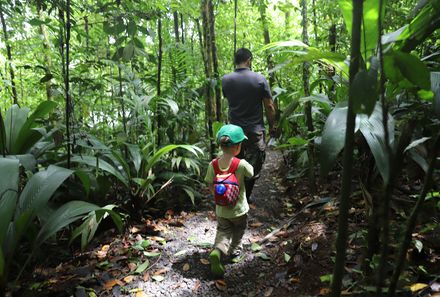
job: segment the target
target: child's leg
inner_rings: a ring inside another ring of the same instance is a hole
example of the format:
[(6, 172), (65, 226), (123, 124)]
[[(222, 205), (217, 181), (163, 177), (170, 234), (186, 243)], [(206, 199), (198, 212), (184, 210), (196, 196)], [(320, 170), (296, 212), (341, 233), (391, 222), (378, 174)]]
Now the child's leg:
[(231, 220), (219, 217), (217, 217), (217, 229), (214, 247), (215, 248), (219, 250), (225, 255), (227, 254), (230, 243), (231, 238), (233, 235), (234, 224)]
[(219, 217), (217, 217), (217, 231), (213, 251), (210, 253), (209, 258), (211, 266), (211, 271), (215, 277), (222, 277), (224, 274), (224, 267), (221, 262), (221, 254), (226, 255), (228, 250), (229, 244), (232, 234), (233, 225), (230, 220)]
[(232, 239), (231, 244), (228, 251), (229, 254), (233, 254), (236, 250), (241, 248), (241, 241), (246, 229), (247, 225), (247, 214), (231, 220), (233, 223), (232, 235)]

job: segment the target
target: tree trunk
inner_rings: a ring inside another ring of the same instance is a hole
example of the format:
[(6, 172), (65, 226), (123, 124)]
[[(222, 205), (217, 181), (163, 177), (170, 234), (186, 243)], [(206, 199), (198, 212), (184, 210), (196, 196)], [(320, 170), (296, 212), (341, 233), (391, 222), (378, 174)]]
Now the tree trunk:
[(9, 71), (10, 75), (11, 85), (13, 100), (13, 104), (17, 104), (18, 106), (18, 98), (15, 81), (15, 77), (14, 70), (12, 66), (12, 51), (9, 39), (8, 40), (8, 35), (4, 14), (3, 8), (0, 3), (0, 18), (3, 32), (4, 40), (4, 41), (6, 45), (7, 56), (9, 67)]
[(157, 27), (158, 25), (158, 43), (159, 41), (158, 48), (158, 54), (157, 75), (157, 92), (156, 109), (155, 114), (156, 112), (156, 120), (157, 146), (160, 147), (161, 141), (161, 136), (159, 130), (161, 126), (161, 116), (159, 107), (158, 103), (157, 103), (160, 98), (161, 94), (161, 82), (162, 60), (163, 56), (162, 43), (163, 43), (162, 36), (162, 24), (161, 17), (159, 17)]
[[(44, 51), (44, 57), (46, 69), (46, 75), (51, 74), (52, 64), (50, 53), (50, 47), (49, 38), (47, 32), (46, 27), (44, 24), (40, 24), (39, 27), (40, 33), (42, 36), (42, 40)], [(46, 90), (46, 97), (49, 102), (52, 98), (51, 85), (51, 81), (49, 80), (45, 82)], [(40, 19), (43, 19), (43, 16), (41, 6), (41, 1), (37, 1), (37, 12)]]
[(183, 14), (180, 14), (180, 18), (181, 34), (181, 41), (183, 45), (185, 43), (184, 24)]
[(178, 44), (180, 42), (179, 37), (179, 18), (178, 13), (179, 12), (175, 11), (173, 13), (174, 28), (174, 32), (176, 44)]
[[(331, 296), (335, 297), (339, 297), (341, 293), (342, 280), (344, 272), (348, 227), (348, 212), (350, 205), (351, 183), (353, 159), (354, 139), (355, 115), (353, 112), (353, 102), (354, 98), (350, 94), (348, 104), (347, 119), (345, 141), (343, 157), (343, 170), (342, 183), (338, 222), (338, 230), (336, 242), (336, 258), (333, 273), (333, 278), (331, 286)], [(350, 88), (352, 88), (353, 80), (359, 69), (361, 32), (361, 23), (363, 12), (363, 0), (353, 0), (353, 20), (352, 29), (351, 56), (349, 71), (349, 76)]]
[(233, 56), (234, 56), (237, 50), (237, 17), (238, 5), (237, 1), (239, 0), (234, 0), (234, 47)]
[[(309, 140), (308, 145), (309, 168), (308, 169), (309, 187), (311, 192), (314, 193), (316, 192), (316, 188), (315, 175), (314, 169), (315, 159), (314, 149), (312, 140)], [(301, 0), (302, 16), (302, 37), (304, 45), (309, 43), (308, 31), (307, 28), (308, 24), (307, 7), (307, 0)], [(306, 97), (310, 96), (310, 62), (304, 62), (303, 65), (303, 76), (302, 74), (303, 82), (304, 96)], [(304, 114), (307, 127), (309, 134), (313, 133), (314, 129), (312, 115), (312, 106), (311, 101), (307, 101), (305, 104)]]
[[(266, 13), (266, 4), (264, 1), (260, 1), (259, 6), (260, 18), (262, 23), (263, 29), (264, 43), (269, 45), (270, 41), (270, 37), (267, 18)], [(267, 55), (266, 61), (267, 63), (267, 70), (269, 71), (274, 68), (273, 67), (273, 63), (271, 54), (266, 53)], [(272, 89), (275, 82), (274, 72), (270, 72), (272, 73), (269, 73), (269, 84), (271, 89)]]
[(204, 46), (204, 50), (206, 61), (206, 69), (207, 71), (205, 91), (206, 97), (205, 113), (206, 117), (207, 127), (208, 136), (210, 140), (210, 154), (211, 158), (214, 158), (215, 144), (213, 140), (212, 141), (213, 129), (212, 125), (213, 123), (214, 106), (215, 95), (214, 90), (212, 86), (213, 68), (212, 53), (213, 52), (212, 47), (210, 27), (211, 27), (209, 22), (210, 18), (210, 5), (212, 5), (211, 0), (202, 0), (202, 16), (203, 26)]
[(218, 68), (218, 62), (216, 42), (215, 33), (215, 21), (214, 10), (212, 0), (208, 0), (209, 18), (209, 40), (212, 57), (213, 72), (213, 76), (215, 81), (215, 118), (219, 123), (222, 119), (221, 112), (221, 94), (220, 81)]

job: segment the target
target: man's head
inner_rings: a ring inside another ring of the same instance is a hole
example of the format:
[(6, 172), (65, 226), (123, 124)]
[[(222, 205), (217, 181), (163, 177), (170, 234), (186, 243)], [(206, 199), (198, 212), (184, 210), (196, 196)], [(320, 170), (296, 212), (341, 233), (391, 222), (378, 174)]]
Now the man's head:
[(244, 63), (248, 63), (248, 68), (250, 65), (250, 63), (252, 59), (252, 54), (250, 50), (246, 48), (241, 48), (237, 50), (234, 56), (234, 61), (235, 65), (239, 65)]
[(232, 154), (233, 155), (237, 155), (240, 151), (241, 147), (241, 143), (247, 138), (242, 128), (235, 125), (229, 124), (221, 127), (217, 134), (217, 141), (220, 145), (223, 151), (223, 152)]

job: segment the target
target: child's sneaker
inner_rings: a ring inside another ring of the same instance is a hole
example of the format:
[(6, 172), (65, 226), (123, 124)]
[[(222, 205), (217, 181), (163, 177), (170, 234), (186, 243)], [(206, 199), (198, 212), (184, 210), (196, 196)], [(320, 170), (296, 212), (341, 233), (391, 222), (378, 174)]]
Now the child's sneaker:
[(211, 266), (211, 271), (215, 278), (216, 277), (223, 277), (224, 273), (225, 273), (224, 268), (224, 267), (221, 262), (221, 254), (220, 250), (216, 249), (215, 249), (210, 253), (209, 258), (209, 259)]
[(245, 257), (245, 256), (244, 252), (243, 252), (241, 247), (237, 247), (229, 253), (230, 258), (232, 263), (238, 263), (244, 259)]

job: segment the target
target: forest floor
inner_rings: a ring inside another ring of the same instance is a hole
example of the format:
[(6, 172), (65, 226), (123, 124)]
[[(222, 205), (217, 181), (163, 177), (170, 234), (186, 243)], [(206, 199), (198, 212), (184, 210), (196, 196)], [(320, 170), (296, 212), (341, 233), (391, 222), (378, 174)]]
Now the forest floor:
[(80, 252), (60, 263), (48, 261), (36, 268), (27, 284), (31, 289), (26, 296), (74, 296), (78, 297), (109, 296), (177, 296), (295, 296), (324, 294), (328, 292), (327, 283), (321, 282), (320, 277), (330, 273), (332, 268), (332, 246), (336, 225), (333, 213), (335, 209), (328, 198), (329, 190), (320, 191), (321, 196), (311, 196), (308, 192), (308, 185), (303, 182), (285, 182), (286, 170), (281, 153), (277, 151), (268, 151), (260, 180), (255, 184), (247, 231), (243, 239), (245, 256), (239, 263), (226, 263), (226, 273), (223, 280), (216, 280), (211, 277), (208, 257), (216, 232), (214, 205), (209, 201), (204, 201), (197, 211), (176, 213), (170, 209), (162, 219), (145, 220), (143, 224), (130, 226), (124, 234), (118, 234), (112, 231), (99, 235), (87, 252)]
[[(333, 246), (337, 225), (337, 208), (334, 204), (339, 191), (339, 177), (334, 172), (330, 182), (318, 186), (317, 195), (311, 195), (306, 179), (289, 175), (281, 152), (268, 150), (261, 177), (257, 182), (254, 190), (247, 231), (244, 238), (245, 257), (239, 262), (226, 264), (226, 273), (223, 280), (216, 280), (211, 277), (208, 257), (216, 232), (214, 205), (209, 199), (203, 200), (196, 210), (177, 212), (170, 210), (162, 218), (148, 219), (139, 224), (129, 226), (123, 234), (110, 230), (97, 236), (86, 252), (74, 252), (74, 257), (67, 253), (61, 263), (58, 256), (39, 265), (34, 271), (23, 278), (22, 286), (25, 292), (19, 296), (72, 296), (79, 297), (112, 296), (158, 297), (165, 296), (175, 297), (182, 296), (241, 296), (245, 297), (292, 296), (322, 296), (328, 294), (328, 275), (332, 273), (334, 252)], [(362, 206), (350, 210), (350, 235), (347, 256), (346, 270), (354, 275), (359, 268), (359, 229), (366, 226)], [(354, 195), (353, 203), (363, 204), (362, 195)], [(364, 296), (349, 291), (343, 295)], [(350, 285), (350, 279), (345, 279), (345, 285)]]

